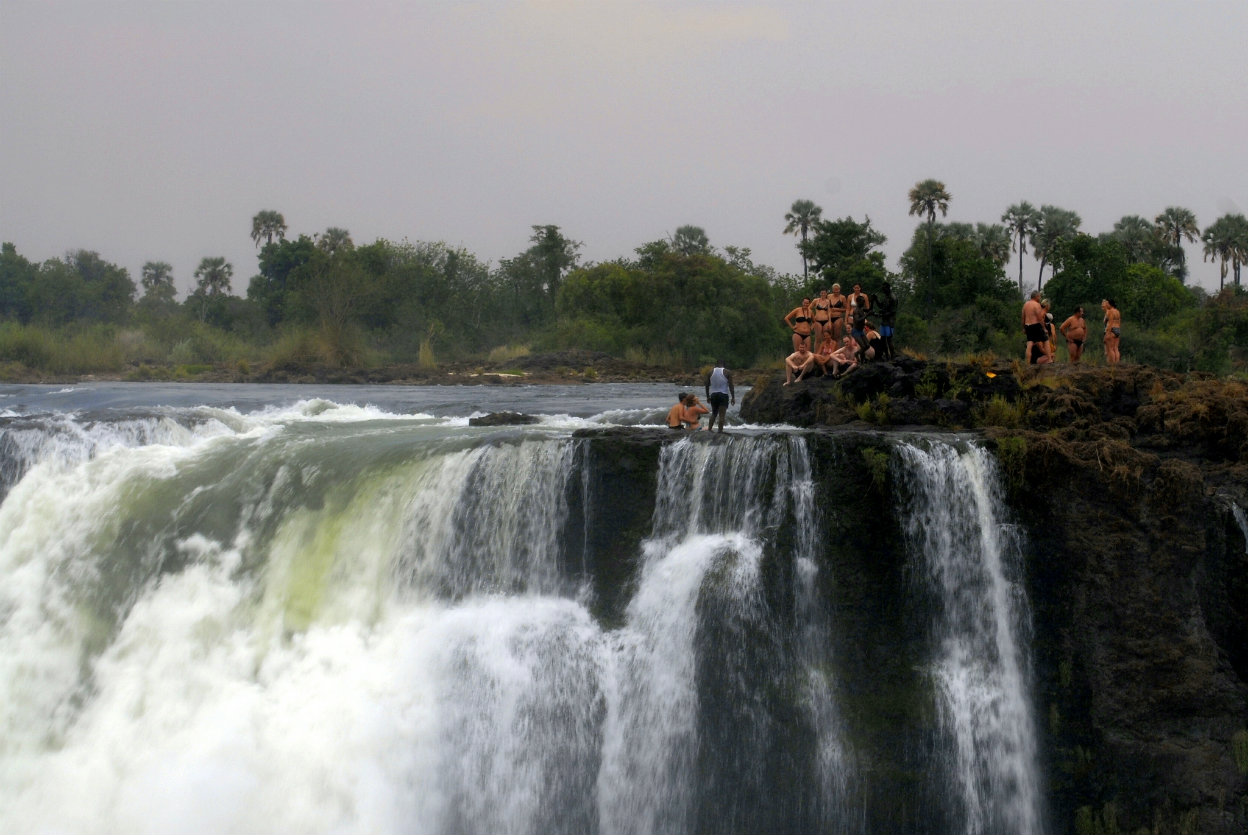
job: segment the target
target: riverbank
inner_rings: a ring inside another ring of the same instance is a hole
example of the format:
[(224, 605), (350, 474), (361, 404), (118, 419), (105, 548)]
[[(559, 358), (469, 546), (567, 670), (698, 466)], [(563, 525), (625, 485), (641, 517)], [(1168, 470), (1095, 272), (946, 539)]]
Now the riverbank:
[[(571, 350), (528, 355), (502, 361), (482, 360), (442, 362), (431, 368), (412, 363), (358, 368), (342, 368), (322, 364), (289, 362), (269, 365), (233, 364), (196, 365), (136, 364), (119, 373), (57, 374), (32, 370), (16, 362), (0, 366), (0, 383), (65, 384), (86, 381), (145, 382), (448, 385), (511, 385), (650, 382), (670, 382), (677, 385), (701, 386), (704, 370), (697, 368), (676, 368), (648, 365), (617, 358), (599, 351)], [(761, 372), (749, 371), (741, 375), (751, 378)]]

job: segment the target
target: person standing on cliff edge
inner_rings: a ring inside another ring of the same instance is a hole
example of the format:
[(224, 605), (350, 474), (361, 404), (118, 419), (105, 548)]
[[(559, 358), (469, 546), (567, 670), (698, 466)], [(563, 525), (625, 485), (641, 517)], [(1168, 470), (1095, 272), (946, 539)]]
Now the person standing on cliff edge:
[(1033, 346), (1041, 346), (1041, 353), (1047, 356), (1047, 345), (1049, 338), (1045, 325), (1045, 313), (1040, 301), (1041, 295), (1040, 290), (1032, 292), (1027, 302), (1023, 305), (1022, 314), (1022, 322), (1027, 342), (1026, 349), (1026, 360), (1033, 365), (1037, 360), (1037, 355), (1033, 350)]
[(718, 360), (706, 377), (705, 388), (707, 399), (711, 407), (711, 415), (709, 420), (708, 429), (714, 429), (718, 417), (719, 423), (719, 432), (723, 433), (727, 410), (730, 404), (735, 405), (735, 387), (730, 373), (726, 368), (722, 360)]

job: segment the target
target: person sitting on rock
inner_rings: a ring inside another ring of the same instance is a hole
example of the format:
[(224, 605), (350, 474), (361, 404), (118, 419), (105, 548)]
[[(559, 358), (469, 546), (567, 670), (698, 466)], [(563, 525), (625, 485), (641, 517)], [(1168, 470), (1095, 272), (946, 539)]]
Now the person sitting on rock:
[(838, 369), (833, 374), (834, 378), (843, 377), (858, 366), (856, 355), (856, 343), (848, 336), (843, 336), (841, 346), (831, 355)]
[(814, 356), (809, 350), (805, 342), (801, 342), (793, 353), (786, 358), (786, 381), (784, 386), (801, 379), (808, 374), (815, 364)]
[(821, 340), (817, 349), (814, 353), (815, 367), (822, 376), (828, 376), (836, 372), (838, 366), (834, 358), (835, 347), (830, 330), (825, 339)]
[(711, 410), (701, 403), (695, 394), (690, 393), (686, 396), (684, 408), (682, 415), (682, 421), (686, 429), (701, 429), (700, 420), (701, 415), (709, 413)]
[(864, 335), (867, 341), (868, 346), (864, 351), (866, 358), (870, 360), (877, 359), (881, 360), (886, 359), (886, 350), (882, 335), (873, 326), (869, 321), (864, 323)]
[(678, 402), (669, 411), (667, 415), (666, 422), (669, 429), (678, 430), (683, 430), (682, 418), (686, 401), (688, 394), (682, 391), (678, 395)]

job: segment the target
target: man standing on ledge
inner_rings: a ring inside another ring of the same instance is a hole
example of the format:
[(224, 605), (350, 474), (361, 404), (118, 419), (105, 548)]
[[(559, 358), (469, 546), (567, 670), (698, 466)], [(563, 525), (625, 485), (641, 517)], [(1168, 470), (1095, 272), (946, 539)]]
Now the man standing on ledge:
[(719, 432), (723, 433), (727, 410), (730, 404), (735, 405), (735, 387), (730, 373), (724, 365), (723, 361), (719, 359), (708, 375), (705, 382), (706, 395), (712, 411), (709, 421), (708, 429), (714, 429), (717, 418), (719, 422)]
[(1035, 364), (1036, 358), (1033, 354), (1033, 346), (1039, 345), (1043, 354), (1047, 355), (1047, 351), (1049, 336), (1045, 327), (1045, 312), (1040, 301), (1041, 293), (1037, 290), (1032, 292), (1022, 311), (1022, 322), (1027, 342), (1026, 351), (1026, 356), (1028, 363)]

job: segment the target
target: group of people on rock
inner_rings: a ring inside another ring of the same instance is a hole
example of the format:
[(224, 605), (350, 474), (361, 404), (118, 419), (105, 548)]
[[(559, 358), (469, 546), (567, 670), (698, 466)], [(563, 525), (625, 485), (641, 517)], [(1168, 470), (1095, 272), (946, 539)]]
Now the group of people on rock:
[[(842, 377), (863, 363), (875, 360), (892, 360), (897, 357), (893, 344), (898, 303), (888, 282), (881, 285), (881, 293), (873, 300), (856, 282), (850, 295), (843, 295), (840, 284), (833, 284), (831, 290), (822, 289), (816, 299), (806, 298), (783, 318), (792, 333), (793, 352), (785, 359), (786, 385), (817, 373), (824, 376)], [(873, 313), (879, 317), (880, 329), (876, 329), (868, 317)]]
[[(726, 415), (729, 405), (735, 405), (735, 387), (731, 374), (722, 361), (718, 361), (707, 374), (704, 387), (707, 400), (710, 404), (710, 408), (703, 404), (695, 394), (690, 392), (679, 392), (678, 401), (668, 412), (666, 423), (670, 429), (679, 430), (714, 429), (718, 420), (718, 431), (723, 434)], [(711, 415), (707, 427), (700, 426), (701, 416), (708, 413)]]
[[(1059, 326), (1055, 327), (1050, 304), (1037, 289), (1023, 305), (1022, 320), (1026, 343), (1025, 356), (1029, 364), (1048, 364), (1056, 361), (1057, 333), (1061, 333), (1066, 340), (1069, 359), (1072, 364), (1079, 364), (1087, 341), (1088, 329), (1084, 308), (1081, 306)], [(1116, 365), (1120, 360), (1121, 314), (1113, 300), (1106, 298), (1101, 301), (1105, 327), (1103, 339), (1107, 363)]]

